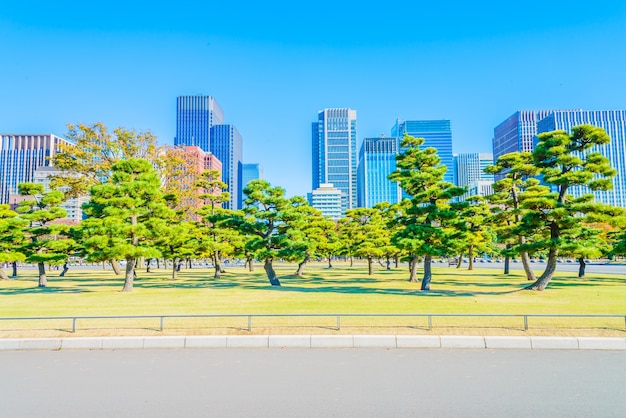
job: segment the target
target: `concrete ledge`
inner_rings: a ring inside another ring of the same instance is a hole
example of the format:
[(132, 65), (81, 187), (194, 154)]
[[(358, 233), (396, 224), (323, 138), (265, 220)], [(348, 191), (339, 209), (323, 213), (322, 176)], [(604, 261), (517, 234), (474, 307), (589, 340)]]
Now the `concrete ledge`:
[(255, 335), (251, 336), (227, 336), (227, 348), (268, 348), (269, 344), (269, 335)]
[(181, 336), (163, 336), (161, 337), (144, 337), (144, 343), (143, 348), (185, 348), (185, 337)]
[(610, 338), (588, 337), (579, 337), (578, 340), (580, 349), (586, 349), (609, 350), (626, 350), (626, 338)]
[(397, 339), (397, 348), (441, 348), (441, 341), (440, 336), (431, 336), (409, 335), (398, 335), (396, 339)]
[(270, 335), (268, 344), (269, 348), (311, 348), (311, 335)]
[(0, 339), (0, 351), (7, 350), (18, 350), (19, 348), (20, 343), (21, 339)]
[(143, 348), (144, 344), (144, 337), (109, 337), (103, 338), (103, 342), (102, 349), (139, 349)]
[(21, 350), (59, 350), (62, 345), (62, 339), (43, 338), (41, 339), (23, 339), (20, 341), (19, 348)]
[(79, 337), (75, 338), (63, 338), (61, 348), (65, 350), (66, 349), (103, 349), (103, 338), (99, 337)]
[(508, 349), (531, 349), (531, 341), (530, 337), (522, 336), (484, 336), (485, 342), (485, 347), (489, 349), (499, 348)]
[(311, 335), (311, 348), (354, 348), (354, 339), (352, 335)]
[(531, 345), (532, 349), (578, 349), (579, 347), (578, 339), (575, 337), (530, 337), (531, 341)]
[(478, 348), (482, 349), (486, 348), (484, 337), (476, 336), (441, 336), (441, 348)]
[(190, 336), (185, 338), (185, 348), (227, 348), (227, 336)]
[(397, 348), (396, 335), (353, 335), (353, 348)]

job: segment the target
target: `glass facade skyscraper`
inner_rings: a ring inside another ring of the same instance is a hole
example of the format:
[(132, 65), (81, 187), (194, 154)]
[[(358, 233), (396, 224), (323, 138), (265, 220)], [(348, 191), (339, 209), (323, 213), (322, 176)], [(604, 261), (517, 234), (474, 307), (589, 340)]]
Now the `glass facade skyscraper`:
[(209, 151), (219, 159), (222, 163), (222, 181), (228, 185), (228, 191), (230, 194), (230, 201), (225, 203), (222, 207), (235, 210), (242, 208), (242, 189), (241, 182), (242, 160), (242, 138), (235, 126), (225, 124), (223, 125), (214, 125), (210, 131), (210, 147)]
[(261, 165), (257, 163), (247, 163), (242, 165), (242, 189), (245, 188), (250, 181), (258, 179), (263, 179), (263, 169)]
[(222, 109), (212, 96), (178, 96), (177, 102), (176, 136), (174, 140), (174, 146), (197, 146), (206, 152), (210, 152), (210, 130), (212, 126), (224, 123), (224, 115)]
[(419, 138), (424, 138), (424, 143), (421, 148), (427, 148), (431, 147), (437, 149), (437, 153), (441, 160), (441, 164), (447, 166), (447, 171), (444, 176), (444, 180), (454, 184), (454, 163), (452, 149), (452, 137), (451, 124), (450, 120), (411, 120), (403, 121), (398, 119), (392, 129), (391, 136), (396, 137), (401, 141), (405, 133), (411, 136)]
[(608, 191), (600, 191), (592, 192), (586, 187), (578, 186), (570, 188), (569, 192), (576, 197), (588, 193), (593, 193), (597, 202), (603, 203), (615, 206), (626, 208), (626, 111), (622, 110), (592, 111), (572, 110), (566, 111), (555, 111), (546, 117), (537, 124), (537, 133), (549, 132), (555, 130), (563, 130), (567, 132), (571, 132), (572, 127), (583, 124), (587, 124), (603, 128), (611, 138), (610, 144), (593, 147), (584, 153), (597, 152), (608, 158), (612, 167), (617, 170), (617, 174), (613, 179), (613, 189)]
[(398, 154), (399, 142), (397, 138), (391, 137), (364, 138), (359, 151), (358, 178), (358, 206), (370, 208), (380, 202), (398, 203), (402, 197), (401, 189), (398, 184), (388, 179), (389, 175), (396, 170), (396, 155)]
[(484, 169), (488, 166), (493, 164), (493, 154), (489, 153), (462, 153), (454, 156), (455, 166), (456, 185), (460, 187), (467, 187), (469, 191), (461, 198), (464, 199), (470, 196), (479, 195), (484, 195), (483, 190), (491, 190), (494, 179), (493, 175), (485, 173)]
[[(533, 142), (537, 132), (537, 123), (542, 119), (554, 112), (553, 110), (521, 110), (516, 112), (504, 121), (494, 128), (494, 136), (492, 139), (493, 156), (494, 162), (503, 155), (513, 152), (531, 152), (533, 149)], [(505, 177), (505, 173), (496, 176), (495, 180), (499, 180)]]
[(342, 192), (343, 206), (343, 211), (356, 207), (357, 203), (357, 116), (356, 111), (348, 108), (330, 108), (318, 112), (318, 120), (312, 124), (312, 188), (317, 189), (322, 184), (330, 183)]
[(74, 145), (69, 141), (51, 134), (34, 135), (10, 134), (0, 134), (0, 203), (4, 204), (15, 203), (10, 201), (10, 195), (18, 195), (18, 184), (24, 182), (33, 182), (35, 170), (39, 167), (51, 165), (50, 160), (60, 149), (61, 145)]

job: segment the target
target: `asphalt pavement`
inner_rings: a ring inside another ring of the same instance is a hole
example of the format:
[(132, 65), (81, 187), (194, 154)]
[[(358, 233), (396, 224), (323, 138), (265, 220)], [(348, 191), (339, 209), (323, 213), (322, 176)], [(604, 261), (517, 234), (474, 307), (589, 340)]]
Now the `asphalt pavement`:
[(201, 349), (41, 351), (8, 351), (0, 354), (0, 392), (2, 396), (1, 417), (236, 417), (581, 417), (622, 417), (626, 408), (626, 354), (618, 351), (529, 350), (361, 349), (329, 349)]

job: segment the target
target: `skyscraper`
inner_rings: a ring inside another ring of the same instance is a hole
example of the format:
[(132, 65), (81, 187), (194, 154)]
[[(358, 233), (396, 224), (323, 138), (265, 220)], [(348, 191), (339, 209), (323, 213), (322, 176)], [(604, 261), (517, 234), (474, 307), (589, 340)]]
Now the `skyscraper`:
[[(542, 119), (555, 111), (551, 110), (521, 110), (516, 112), (504, 121), (494, 128), (494, 136), (492, 140), (493, 156), (494, 162), (503, 155), (513, 152), (531, 152), (533, 149), (533, 142), (537, 132), (537, 123)], [(504, 179), (504, 174), (496, 175), (496, 180)]]
[(222, 109), (212, 96), (178, 96), (177, 102), (176, 136), (174, 140), (174, 145), (197, 146), (206, 152), (210, 151), (210, 130), (212, 126), (224, 123), (224, 115)]
[(396, 170), (396, 155), (398, 154), (399, 142), (396, 137), (382, 137), (373, 138), (365, 138), (359, 150), (358, 179), (358, 206), (370, 208), (380, 202), (398, 203), (402, 197), (401, 190), (397, 182), (393, 182), (387, 177)]
[(467, 187), (469, 191), (461, 198), (464, 199), (470, 196), (479, 195), (487, 195), (486, 191), (492, 190), (492, 185), (494, 181), (494, 176), (490, 174), (485, 173), (484, 169), (488, 166), (493, 164), (493, 154), (489, 153), (462, 153), (454, 156), (456, 179), (456, 185), (460, 187)]
[(392, 130), (392, 137), (397, 137), (401, 140), (405, 133), (416, 138), (424, 138), (424, 143), (420, 148), (427, 148), (431, 147), (437, 149), (437, 153), (441, 160), (441, 164), (447, 166), (447, 171), (444, 176), (444, 181), (454, 183), (454, 165), (452, 149), (452, 139), (451, 124), (450, 120), (411, 120), (403, 121), (398, 119)]
[(343, 211), (356, 207), (357, 203), (357, 115), (356, 111), (348, 108), (328, 108), (318, 112), (318, 120), (312, 123), (312, 167), (313, 181), (312, 188), (317, 189), (323, 184), (331, 183), (343, 193)]
[(33, 182), (35, 170), (39, 167), (51, 165), (50, 160), (59, 150), (61, 144), (72, 145), (70, 141), (51, 134), (0, 134), (0, 203), (6, 204), (10, 202), (9, 196), (18, 194), (18, 184), (24, 182)]
[(608, 158), (612, 167), (617, 170), (617, 174), (613, 179), (613, 189), (608, 191), (599, 191), (593, 192), (586, 187), (579, 186), (571, 187), (568, 191), (575, 197), (588, 193), (593, 193), (598, 202), (626, 208), (626, 111), (622, 110), (592, 111), (572, 110), (566, 111), (555, 111), (540, 121), (537, 125), (537, 133), (541, 133), (556, 130), (563, 130), (567, 132), (571, 132), (572, 127), (583, 124), (587, 124), (603, 128), (611, 138), (611, 142), (606, 145), (596, 146), (583, 153), (597, 152)]
[(241, 181), (242, 159), (242, 137), (234, 125), (222, 124), (224, 125), (216, 125), (211, 128), (210, 135), (211, 139), (210, 146), (210, 152), (216, 156), (222, 163), (222, 179), (228, 186), (228, 192), (230, 192), (230, 201), (224, 204), (225, 208), (236, 210), (242, 208), (242, 190)]
[(245, 188), (250, 181), (258, 179), (263, 179), (263, 169), (261, 165), (257, 163), (246, 163), (242, 165), (242, 179), (241, 183), (242, 185), (242, 189)]

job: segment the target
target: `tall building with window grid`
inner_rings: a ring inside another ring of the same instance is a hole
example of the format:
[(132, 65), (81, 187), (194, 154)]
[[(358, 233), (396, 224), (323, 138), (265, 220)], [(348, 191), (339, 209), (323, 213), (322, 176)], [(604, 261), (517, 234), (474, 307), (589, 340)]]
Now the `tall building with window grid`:
[(50, 161), (60, 149), (61, 144), (68, 145), (74, 145), (69, 141), (52, 134), (0, 134), (0, 204), (10, 204), (10, 195), (18, 195), (18, 184), (24, 182), (33, 182), (35, 170), (40, 167), (52, 165)]
[(242, 163), (242, 138), (236, 127), (232, 125), (225, 124), (221, 125), (216, 125), (211, 128), (211, 139), (209, 151), (214, 155), (222, 162), (222, 181), (228, 185), (228, 192), (230, 192), (230, 201), (225, 203), (222, 207), (235, 210), (242, 208), (242, 187), (241, 183)]
[(345, 214), (345, 210), (357, 207), (357, 110), (346, 108), (328, 108), (318, 112), (318, 121), (312, 123), (312, 190), (318, 189), (321, 184), (331, 184), (342, 192), (342, 209)]
[(178, 96), (177, 98), (176, 136), (174, 140), (174, 146), (195, 146), (199, 147), (206, 152), (210, 152), (210, 130), (212, 126), (224, 123), (224, 115), (222, 110), (218, 103), (212, 96), (197, 95), (195, 96)]
[[(494, 182), (494, 175), (485, 173), (484, 169), (488, 166), (493, 164), (493, 154), (489, 153), (461, 153), (454, 156), (455, 166), (456, 185), (460, 187), (468, 187), (468, 191), (463, 197), (463, 199), (478, 193), (475, 191), (487, 190), (489, 185)], [(477, 183), (486, 187), (476, 187)], [(482, 192), (478, 194), (483, 195)]]
[(452, 133), (450, 120), (404, 120), (397, 119), (395, 124), (392, 129), (391, 136), (396, 137), (401, 141), (405, 133), (416, 138), (424, 138), (424, 144), (419, 148), (435, 148), (440, 159), (442, 165), (446, 166), (447, 170), (443, 180), (454, 184), (454, 165), (452, 147)]
[(610, 110), (598, 111), (569, 110), (565, 111), (555, 111), (540, 121), (537, 125), (537, 134), (557, 130), (563, 130), (567, 132), (571, 132), (572, 127), (583, 124), (587, 124), (603, 128), (611, 138), (610, 144), (595, 146), (580, 155), (597, 152), (609, 159), (612, 167), (617, 170), (617, 174), (613, 179), (613, 189), (608, 191), (592, 191), (582, 185), (569, 188), (569, 193), (576, 197), (589, 193), (594, 194), (595, 201), (615, 206), (626, 208), (626, 110)]
[(388, 179), (389, 175), (396, 170), (396, 155), (398, 154), (399, 142), (397, 138), (393, 137), (383, 137), (365, 138), (359, 150), (358, 178), (358, 206), (370, 208), (381, 202), (397, 203), (401, 200), (402, 196), (401, 190), (398, 183)]

